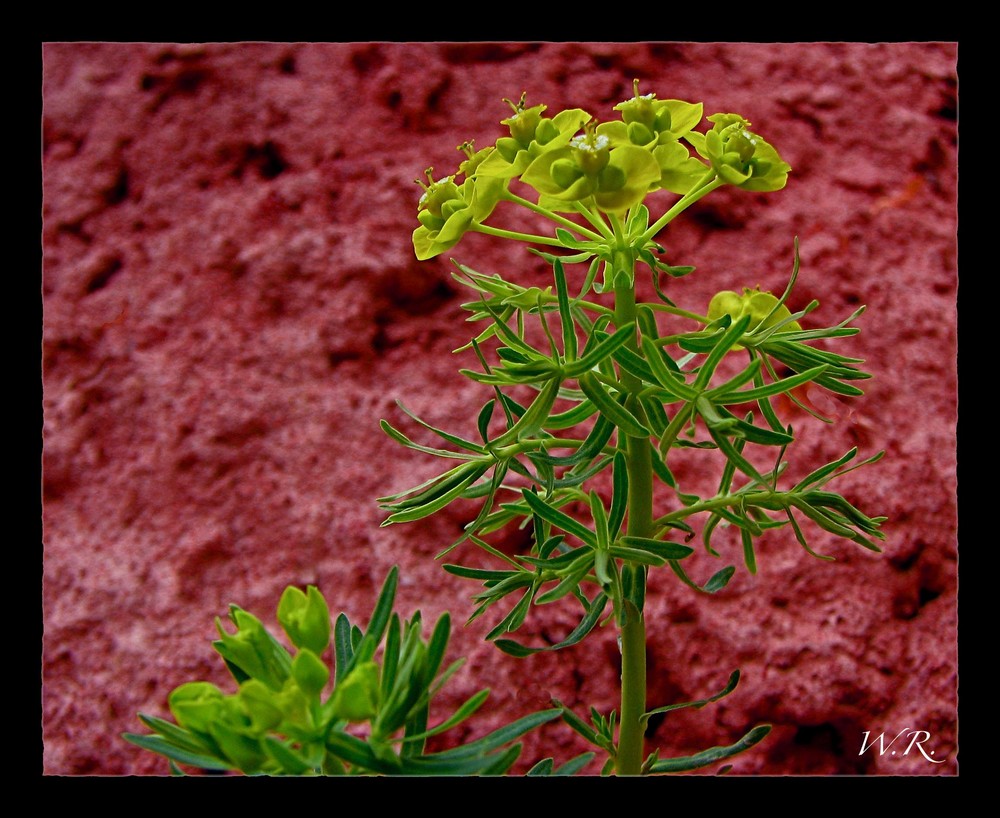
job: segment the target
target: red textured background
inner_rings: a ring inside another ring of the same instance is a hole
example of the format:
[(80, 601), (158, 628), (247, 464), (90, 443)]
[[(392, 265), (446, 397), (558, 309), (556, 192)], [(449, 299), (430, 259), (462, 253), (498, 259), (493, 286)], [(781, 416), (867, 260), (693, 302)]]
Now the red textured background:
[[(803, 265), (792, 308), (820, 299), (814, 321), (834, 324), (865, 303), (861, 334), (836, 346), (875, 374), (863, 397), (846, 403), (810, 393), (817, 405), (839, 418), (830, 428), (799, 412), (788, 458), (799, 475), (857, 445), (864, 456), (885, 448), (885, 460), (844, 479), (839, 489), (871, 514), (886, 514), (888, 541), (881, 557), (815, 532), (811, 544), (838, 561), (826, 564), (807, 555), (784, 528), (764, 539), (756, 578), (743, 571), (716, 597), (696, 596), (667, 572), (652, 572), (648, 606), (650, 706), (711, 695), (738, 666), (745, 676), (736, 693), (710, 708), (673, 714), (649, 737), (666, 757), (730, 741), (761, 720), (775, 725), (767, 741), (735, 760), (733, 774), (957, 774), (956, 526), (956, 195), (957, 45), (953, 43), (649, 44), (496, 43), (181, 44), (51, 43), (43, 45), (44, 183), (44, 572), (43, 737), (46, 774), (164, 774), (167, 763), (120, 740), (121, 732), (140, 730), (136, 711), (164, 715), (168, 691), (196, 677), (229, 685), (212, 648), (213, 621), (233, 601), (269, 622), (285, 585), (316, 583), (335, 608), (363, 620), (389, 567), (401, 565), (400, 612), (432, 619), (449, 609), (458, 623), (450, 655), (470, 657), (442, 700), (452, 706), (481, 686), (493, 689), (486, 711), (455, 734), (469, 739), (559, 698), (581, 711), (617, 707), (617, 653), (611, 632), (599, 631), (573, 649), (517, 660), (481, 639), (497, 619), (491, 614), (462, 629), (479, 585), (447, 575), (432, 558), (468, 522), (469, 507), (456, 507), (422, 523), (384, 528), (374, 497), (411, 486), (433, 474), (439, 463), (393, 444), (377, 427), (381, 417), (428, 443), (394, 404), (397, 398), (436, 426), (469, 433), (488, 394), (456, 372), (472, 361), (450, 353), (471, 336), (445, 256), (419, 264), (409, 244), (423, 169), (451, 174), (461, 158), (454, 147), (470, 137), (483, 147), (502, 134), (503, 96), (610, 117), (638, 76), (642, 90), (745, 115), (794, 168), (786, 190), (766, 195), (723, 189), (694, 207), (660, 236), (670, 262), (699, 268), (670, 291), (680, 305), (702, 310), (713, 291), (751, 286), (783, 289), (798, 235)], [(542, 285), (546, 268), (520, 246), (471, 235), (451, 253), (471, 267)], [(894, 735), (904, 728), (928, 730), (938, 765), (917, 754), (859, 754), (863, 731)], [(587, 748), (558, 721), (526, 737), (520, 770), (547, 754), (563, 761)], [(530, 617), (524, 635), (539, 644), (562, 637), (573, 623), (561, 609)], [(691, 569), (704, 577), (720, 565), (700, 552)]]

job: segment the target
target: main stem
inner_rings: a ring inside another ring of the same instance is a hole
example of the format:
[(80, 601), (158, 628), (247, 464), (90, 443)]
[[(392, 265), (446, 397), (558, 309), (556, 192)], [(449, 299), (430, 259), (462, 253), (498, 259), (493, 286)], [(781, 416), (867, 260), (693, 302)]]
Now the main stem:
[[(625, 619), (619, 635), (622, 659), (620, 727), (616, 766), (617, 775), (640, 775), (644, 755), (644, 730), (641, 720), (646, 708), (646, 639), (643, 613), (629, 600), (624, 598), (621, 602), (620, 620)], [(649, 537), (653, 534), (652, 498), (652, 451), (649, 439), (623, 436), (619, 443), (625, 455), (628, 480), (627, 535)], [(620, 251), (615, 257), (615, 324), (619, 327), (636, 322), (634, 259), (629, 251)], [(637, 397), (642, 382), (636, 377), (623, 370), (620, 380), (628, 393), (626, 407), (641, 421), (645, 416)], [(635, 583), (645, 583), (645, 572), (642, 566), (626, 563), (622, 570), (632, 572)], [(637, 338), (633, 337), (626, 345), (638, 352)], [(644, 598), (644, 591), (637, 598)]]

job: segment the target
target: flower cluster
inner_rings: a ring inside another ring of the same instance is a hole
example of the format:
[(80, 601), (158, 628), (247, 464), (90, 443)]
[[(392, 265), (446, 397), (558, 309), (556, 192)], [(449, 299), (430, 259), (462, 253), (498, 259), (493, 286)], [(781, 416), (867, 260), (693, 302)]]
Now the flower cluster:
[(503, 199), (523, 201), (509, 190), (515, 179), (537, 192), (537, 203), (528, 204), (559, 221), (558, 212), (587, 212), (592, 220), (606, 214), (618, 217), (641, 205), (648, 194), (662, 189), (684, 197), (694, 197), (711, 185), (730, 184), (750, 191), (775, 191), (784, 187), (790, 168), (768, 142), (749, 130), (750, 123), (737, 114), (723, 113), (706, 117), (713, 127), (704, 134), (694, 130), (703, 119), (703, 104), (674, 99), (658, 99), (654, 93), (640, 94), (638, 79), (633, 82), (633, 97), (614, 106), (619, 120), (601, 122), (582, 109), (567, 109), (548, 118), (545, 104), (527, 107), (524, 93), (516, 103), (505, 99), (513, 114), (500, 122), (510, 133), (497, 139), (495, 144), (475, 152), (471, 140), (458, 147), (467, 155), (456, 174), (434, 180), (431, 168), (418, 205), (419, 226), (412, 235), (417, 258), (423, 261), (451, 249), (467, 231), (479, 229)]

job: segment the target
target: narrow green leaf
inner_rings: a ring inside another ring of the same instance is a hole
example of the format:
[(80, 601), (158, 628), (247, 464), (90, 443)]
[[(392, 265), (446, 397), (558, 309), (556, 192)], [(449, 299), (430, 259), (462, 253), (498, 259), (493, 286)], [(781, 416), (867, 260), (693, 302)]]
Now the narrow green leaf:
[(207, 751), (212, 752), (211, 748), (205, 745), (200, 738), (175, 724), (159, 718), (139, 713), (138, 717), (145, 725), (179, 748), (188, 750), (195, 754), (202, 754)]
[(432, 432), (447, 441), (463, 449), (481, 454), (485, 453), (486, 450), (481, 446), (454, 435), (450, 434), (430, 425), (409, 410), (401, 401), (397, 401), (397, 404), (402, 411), (413, 420), (426, 429)]
[(422, 733), (407, 736), (403, 739), (404, 743), (424, 740), (435, 735), (445, 732), (463, 722), (479, 709), (491, 693), (489, 689), (484, 689), (479, 691), (467, 700), (450, 716), (445, 720)]
[(161, 736), (155, 735), (144, 735), (125, 733), (121, 736), (127, 741), (143, 749), (156, 753), (179, 763), (207, 770), (229, 770), (236, 769), (232, 764), (207, 755), (194, 753), (188, 750), (180, 748)]
[(717, 746), (690, 756), (668, 759), (660, 759), (650, 767), (650, 773), (668, 773), (688, 771), (705, 767), (719, 761), (733, 756), (759, 743), (771, 730), (771, 725), (759, 725), (751, 730), (738, 741), (728, 746)]
[(581, 557), (588, 557), (593, 553), (593, 549), (585, 546), (579, 548), (573, 549), (560, 553), (556, 557), (542, 558), (538, 558), (525, 555), (517, 558), (529, 564), (546, 570), (559, 571), (574, 563)]
[(677, 485), (676, 480), (660, 453), (659, 449), (655, 448), (652, 453), (652, 467), (655, 474), (664, 484), (672, 488), (676, 489)]
[(447, 572), (456, 576), (466, 578), (498, 581), (513, 575), (515, 572), (507, 570), (500, 570), (480, 569), (451, 564), (445, 564), (441, 567)]
[(594, 532), (597, 538), (597, 545), (599, 550), (606, 550), (610, 544), (609, 532), (607, 514), (603, 501), (595, 490), (591, 490), (589, 498), (591, 513), (594, 523)]
[(630, 349), (626, 345), (616, 349), (613, 355), (614, 360), (618, 362), (624, 372), (626, 372), (638, 378), (645, 383), (652, 384), (656, 384), (657, 380), (643, 357)]
[[(415, 736), (426, 732), (429, 715), (429, 695), (423, 697), (419, 703), (411, 709), (404, 725), (404, 738)], [(423, 739), (405, 742), (400, 749), (399, 755), (403, 758), (419, 757), (423, 754), (426, 746)]]
[(596, 625), (606, 606), (608, 598), (605, 593), (599, 592), (591, 603), (582, 620), (572, 632), (563, 640), (559, 643), (541, 648), (533, 648), (522, 645), (512, 640), (497, 640), (493, 643), (505, 653), (519, 658), (545, 651), (553, 651), (574, 645), (581, 641)]
[[(803, 372), (766, 385), (755, 387), (741, 392), (733, 390), (728, 383), (706, 393), (715, 402), (721, 404), (739, 404), (758, 400), (787, 392), (803, 384), (814, 380), (829, 369), (828, 365), (819, 365)], [(757, 358), (758, 368), (761, 362)]]
[(560, 383), (560, 378), (552, 378), (546, 384), (514, 425), (493, 442), (493, 447), (508, 445), (520, 439), (531, 437), (540, 431), (558, 395)]
[(709, 426), (709, 434), (726, 457), (730, 461), (742, 472), (750, 477), (765, 489), (770, 489), (766, 479), (742, 455), (728, 440), (724, 434)]
[(611, 396), (593, 372), (587, 372), (579, 376), (578, 382), (586, 395), (598, 408), (600, 412), (626, 435), (642, 438), (649, 436), (649, 432), (641, 422)]
[(854, 458), (858, 453), (857, 447), (854, 447), (838, 459), (815, 470), (807, 475), (794, 486), (791, 491), (797, 492), (820, 481)]
[(559, 510), (540, 498), (537, 494), (525, 488), (521, 494), (533, 512), (559, 529), (576, 537), (592, 548), (597, 548), (596, 535), (588, 528), (578, 521)]
[(442, 662), (450, 635), (450, 616), (449, 612), (444, 612), (437, 621), (428, 642), (428, 648), (425, 671), (429, 680), (435, 678)]
[(626, 457), (622, 451), (618, 450), (614, 456), (613, 469), (613, 476), (612, 499), (609, 517), (607, 525), (609, 533), (614, 535), (621, 530), (626, 514), (628, 503), (628, 488), (629, 484)]
[(339, 682), (346, 674), (352, 665), (354, 650), (351, 638), (351, 625), (346, 614), (340, 613), (335, 623), (334, 634), (335, 670), (335, 681)]
[(752, 317), (748, 314), (743, 316), (737, 321), (733, 322), (716, 343), (699, 369), (693, 387), (697, 391), (702, 391), (706, 389), (714, 372), (725, 356), (741, 339)]
[(575, 775), (586, 767), (592, 761), (596, 754), (592, 752), (586, 752), (571, 759), (564, 764), (554, 769), (550, 774), (551, 776), (564, 777)]
[(757, 567), (752, 534), (744, 528), (741, 528), (740, 532), (744, 555), (744, 560), (749, 573), (754, 576), (757, 572)]
[(452, 749), (426, 756), (425, 759), (442, 761), (474, 757), (496, 750), (511, 741), (515, 740), (526, 733), (560, 716), (562, 711), (558, 709), (549, 709), (523, 717), (479, 739)]
[(728, 566), (715, 573), (703, 587), (692, 580), (677, 561), (669, 561), (668, 564), (678, 578), (687, 586), (697, 591), (705, 593), (715, 593), (727, 584), (735, 572), (735, 566)]
[(594, 565), (596, 551), (590, 551), (579, 559), (565, 574), (555, 587), (540, 595), (536, 601), (536, 605), (542, 605), (557, 601), (573, 591), (588, 573)]
[(666, 559), (662, 557), (645, 550), (614, 545), (607, 550), (610, 556), (615, 558), (647, 565), (658, 566), (665, 564)]
[(390, 619), (398, 585), (399, 568), (394, 565), (387, 574), (365, 633), (365, 637), (371, 637), (376, 645), (381, 642)]
[[(584, 442), (573, 455), (563, 456), (554, 456), (545, 451), (538, 454), (546, 462), (554, 466), (571, 466), (590, 461), (602, 452), (614, 430), (614, 425), (601, 414), (597, 419)], [(558, 447), (559, 441), (555, 439), (550, 445), (554, 448)]]
[(572, 428), (585, 421), (597, 411), (596, 407), (588, 400), (584, 399), (578, 405), (571, 409), (561, 413), (550, 415), (545, 424), (545, 429), (558, 430)]
[(459, 485), (465, 484), (468, 476), (477, 470), (480, 465), (488, 468), (488, 461), (482, 460), (474, 460), (457, 465), (419, 485), (394, 495), (379, 498), (379, 502), (384, 508), (388, 508), (398, 511), (420, 507), (450, 491)]
[(654, 378), (654, 382), (659, 384), (669, 395), (679, 400), (692, 401), (698, 393), (685, 383), (682, 375), (671, 370), (663, 361), (663, 357), (654, 342), (645, 336), (641, 342), (643, 352), (647, 363)]
[(603, 749), (602, 739), (586, 722), (558, 700), (554, 699), (551, 701), (556, 707), (560, 708), (562, 717), (568, 726), (592, 744)]
[(574, 361), (577, 356), (578, 344), (573, 317), (570, 308), (566, 278), (562, 262), (557, 258), (553, 263), (554, 276), (556, 285), (560, 321), (562, 329), (564, 358), (568, 362)]
[(714, 593), (720, 590), (726, 586), (734, 574), (736, 569), (735, 566), (728, 566), (713, 574), (703, 587), (703, 590), (708, 593)]
[(400, 764), (398, 758), (393, 761), (378, 756), (366, 742), (341, 730), (331, 729), (324, 740), (328, 751), (336, 757), (363, 770), (390, 775), (398, 774), (400, 770)]
[(473, 468), (463, 470), (462, 474), (442, 484), (449, 487), (442, 494), (439, 490), (432, 493), (429, 499), (421, 505), (408, 505), (391, 515), (383, 522), (382, 526), (403, 522), (409, 522), (425, 518), (448, 505), (462, 494), (468, 486), (484, 474), (490, 465), (481, 461), (464, 464)]
[(505, 633), (516, 631), (523, 623), (537, 588), (533, 585), (525, 589), (524, 593), (507, 614), (484, 638), (488, 641), (492, 641)]
[(495, 399), (491, 399), (484, 405), (479, 414), (477, 421), (477, 426), (484, 443), (489, 443), (488, 433), (489, 425), (493, 412), (496, 401)]
[(577, 378), (584, 373), (588, 372), (596, 367), (602, 362), (612, 357), (613, 353), (634, 337), (634, 324), (629, 324), (620, 328), (611, 336), (601, 341), (595, 346), (584, 354), (579, 360), (567, 365), (563, 368), (564, 374), (567, 379)]
[(740, 671), (738, 670), (732, 672), (724, 688), (712, 696), (704, 699), (690, 702), (679, 703), (663, 706), (646, 712), (640, 719), (640, 723), (645, 725), (653, 715), (662, 714), (685, 708), (692, 708), (699, 709), (710, 703), (715, 702), (728, 695), (737, 687), (740, 679)]
[(624, 536), (620, 539), (624, 546), (648, 552), (667, 560), (677, 560), (682, 559), (692, 554), (694, 549), (688, 546), (675, 542), (663, 541), (650, 538), (634, 536)]
[(394, 428), (386, 420), (380, 420), (380, 426), (386, 434), (407, 448), (440, 457), (466, 460), (471, 459), (469, 455), (437, 448), (424, 446), (416, 443)]
[(540, 761), (531, 768), (525, 775), (529, 777), (544, 776), (551, 776), (554, 766), (554, 762), (552, 758), (547, 758)]
[(270, 736), (263, 736), (262, 745), (265, 751), (281, 768), (283, 773), (293, 775), (304, 775), (315, 771), (313, 767), (297, 752), (286, 744)]
[(820, 554), (812, 549), (808, 544), (790, 508), (786, 510), (786, 514), (797, 540), (804, 549), (812, 556), (825, 561), (835, 561), (834, 557)]

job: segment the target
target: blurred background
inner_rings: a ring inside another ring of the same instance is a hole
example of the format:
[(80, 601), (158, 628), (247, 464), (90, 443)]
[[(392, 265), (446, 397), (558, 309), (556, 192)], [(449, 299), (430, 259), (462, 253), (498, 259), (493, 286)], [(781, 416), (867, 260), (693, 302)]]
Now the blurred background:
[[(806, 397), (838, 422), (827, 426), (788, 406), (798, 438), (787, 455), (799, 475), (858, 446), (862, 458), (885, 449), (884, 461), (846, 476), (838, 489), (869, 514), (888, 516), (883, 555), (811, 531), (811, 545), (837, 562), (817, 561), (784, 528), (762, 541), (756, 577), (742, 568), (738, 537), (724, 556), (741, 566), (731, 584), (716, 596), (696, 595), (668, 572), (652, 572), (648, 597), (650, 707), (712, 695), (738, 667), (744, 679), (733, 695), (703, 710), (684, 710), (651, 724), (649, 739), (665, 758), (733, 741), (761, 721), (775, 725), (768, 740), (734, 760), (732, 775), (953, 775), (957, 773), (956, 499), (957, 43), (302, 43), (44, 43), (43, 52), (44, 565), (43, 770), (48, 775), (161, 775), (167, 762), (123, 742), (121, 732), (142, 730), (136, 712), (166, 716), (166, 695), (178, 684), (200, 678), (233, 688), (210, 642), (231, 601), (271, 624), (284, 586), (316, 584), (336, 610), (364, 622), (389, 567), (401, 565), (399, 611), (432, 620), (448, 609), (457, 624), (449, 658), (470, 657), (441, 695), (452, 707), (483, 686), (493, 690), (485, 711), (453, 732), (467, 740), (559, 699), (580, 711), (617, 708), (618, 651), (610, 628), (565, 651), (512, 659), (482, 640), (506, 608), (463, 627), (479, 584), (451, 576), (433, 558), (476, 512), (459, 504), (426, 521), (385, 527), (375, 498), (416, 485), (440, 469), (434, 459), (400, 447), (379, 431), (380, 418), (430, 444), (395, 401), (439, 427), (470, 434), (487, 392), (457, 373), (475, 358), (453, 352), (477, 331), (459, 307), (469, 294), (451, 278), (450, 255), (479, 271), (544, 286), (550, 272), (522, 246), (473, 234), (444, 256), (418, 263), (410, 239), (426, 167), (437, 177), (456, 172), (465, 139), (483, 148), (505, 134), (506, 98), (613, 118), (638, 77), (641, 93), (705, 103), (705, 113), (740, 112), (793, 166), (787, 189), (766, 195), (724, 188), (690, 209), (660, 236), (669, 262), (698, 270), (671, 284), (670, 295), (682, 307), (702, 312), (715, 291), (757, 286), (781, 292), (791, 271), (793, 238), (801, 242), (802, 269), (791, 308), (819, 299), (814, 325), (832, 326), (866, 304), (857, 337), (843, 339), (835, 351), (865, 359), (866, 396), (845, 402), (812, 390)], [(588, 748), (558, 721), (526, 737), (519, 770), (548, 755), (562, 762)], [(927, 731), (936, 764), (917, 753), (861, 752), (864, 732), (890, 738), (905, 728)], [(542, 610), (518, 634), (538, 645), (559, 641), (575, 623), (568, 609)], [(704, 578), (723, 564), (699, 550), (691, 569)]]

